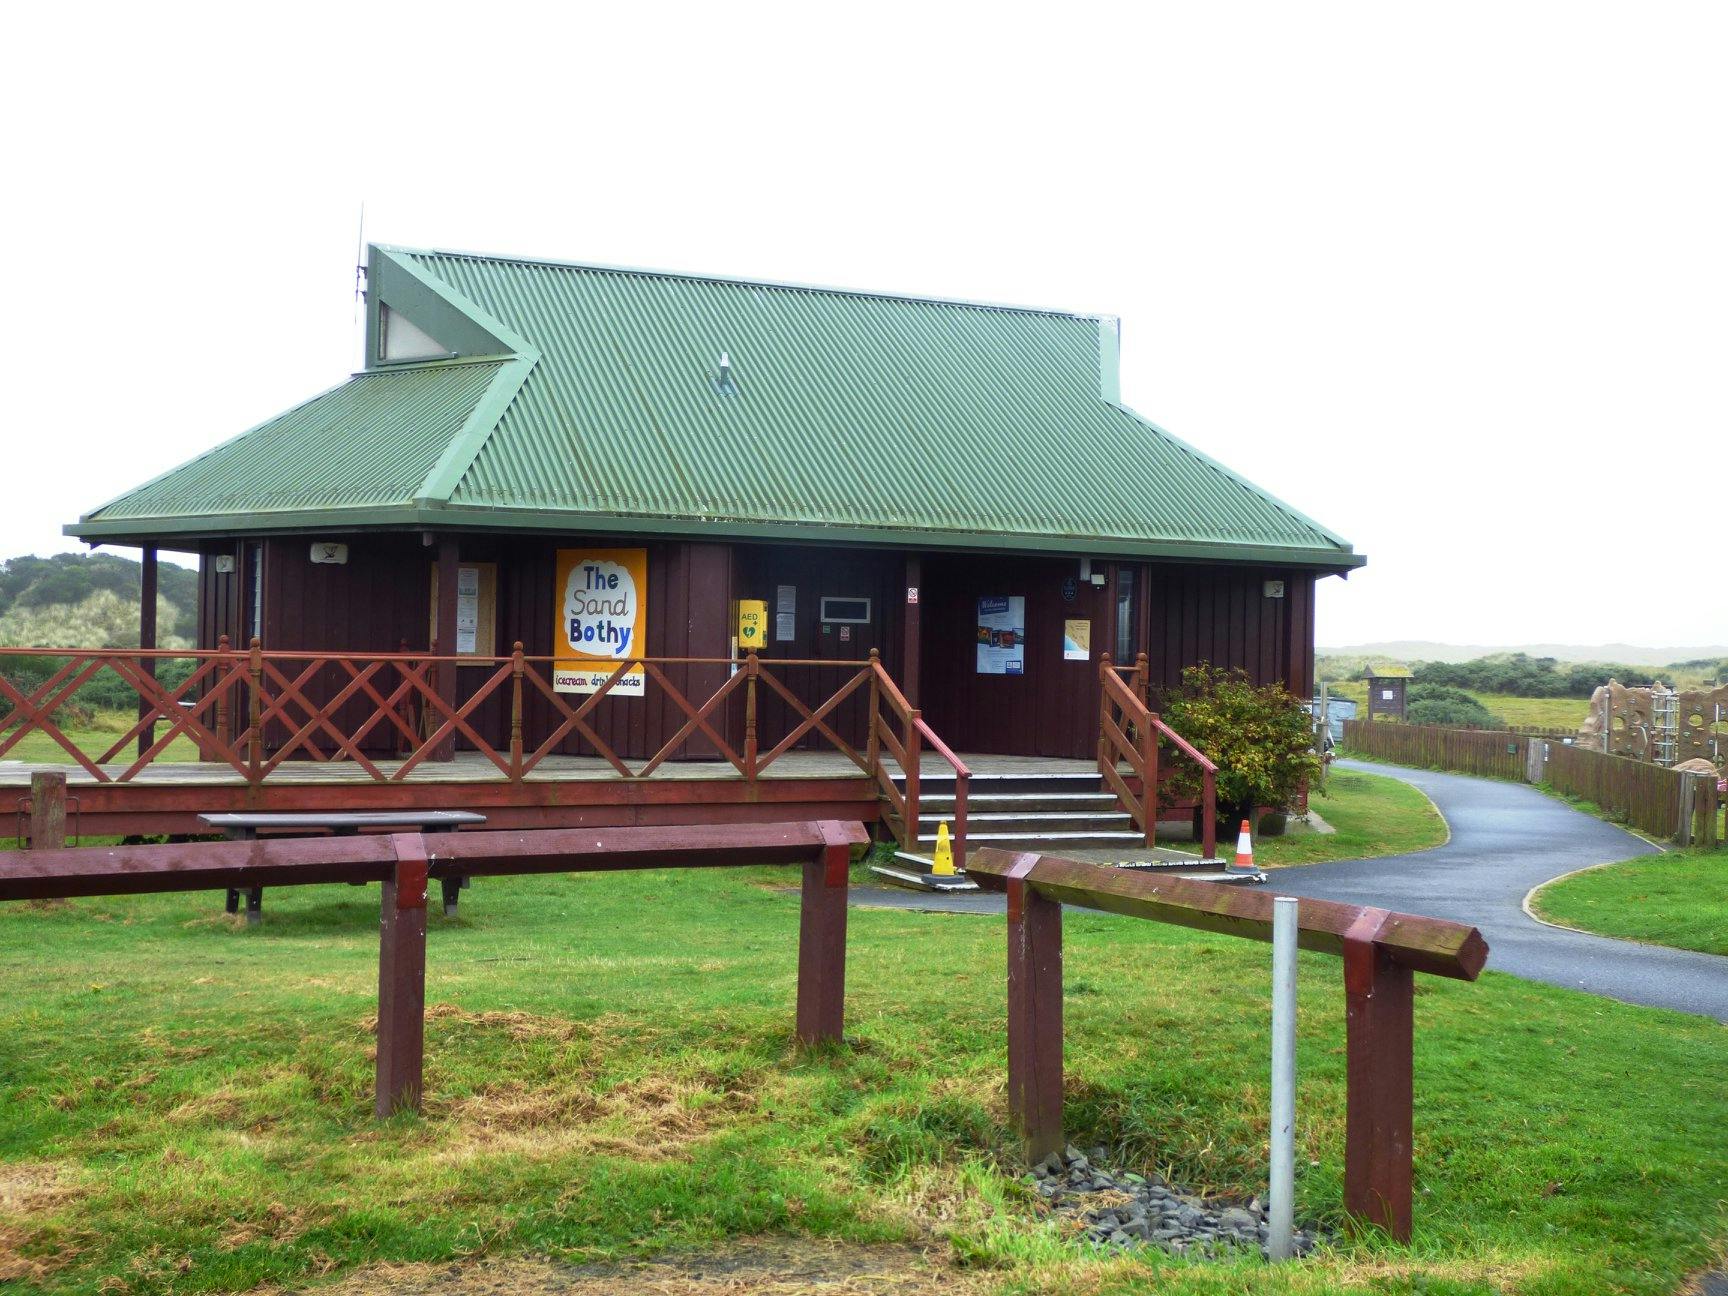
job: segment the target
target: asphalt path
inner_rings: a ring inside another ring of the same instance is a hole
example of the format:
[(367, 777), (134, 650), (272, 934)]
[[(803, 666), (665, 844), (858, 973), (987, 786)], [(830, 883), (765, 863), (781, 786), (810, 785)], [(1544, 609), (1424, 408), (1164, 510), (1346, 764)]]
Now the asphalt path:
[[(1416, 786), (1432, 799), (1450, 826), (1451, 840), (1439, 847), (1406, 855), (1287, 867), (1271, 871), (1268, 891), (1341, 901), (1451, 919), (1478, 926), (1490, 946), (1489, 968), (1624, 1001), (1728, 1020), (1728, 958), (1579, 933), (1539, 923), (1524, 912), (1523, 901), (1532, 888), (1561, 875), (1594, 865), (1658, 852), (1658, 847), (1525, 785), (1350, 761), (1339, 766), (1396, 778)], [(868, 889), (855, 896), (859, 903), (958, 912), (1002, 912), (1001, 895), (942, 896)]]

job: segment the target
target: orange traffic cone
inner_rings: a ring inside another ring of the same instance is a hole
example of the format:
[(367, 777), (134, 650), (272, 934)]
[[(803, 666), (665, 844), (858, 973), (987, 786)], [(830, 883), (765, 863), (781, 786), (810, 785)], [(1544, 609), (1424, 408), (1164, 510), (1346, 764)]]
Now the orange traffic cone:
[(1234, 860), (1226, 865), (1225, 873), (1235, 875), (1251, 875), (1259, 872), (1253, 861), (1253, 848), (1249, 820), (1242, 820)]

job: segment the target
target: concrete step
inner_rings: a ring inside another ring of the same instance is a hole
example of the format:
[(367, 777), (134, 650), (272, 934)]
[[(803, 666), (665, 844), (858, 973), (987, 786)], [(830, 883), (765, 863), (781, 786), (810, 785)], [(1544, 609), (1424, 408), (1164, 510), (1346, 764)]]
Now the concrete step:
[[(969, 797), (1039, 792), (1050, 793), (1095, 793), (1103, 790), (1102, 776), (1094, 773), (1079, 773), (973, 774), (969, 780)], [(927, 769), (920, 776), (921, 795), (953, 795), (955, 782), (952, 771), (935, 771)], [(897, 786), (904, 786), (904, 775), (893, 778)]]
[[(969, 838), (991, 833), (1020, 832), (1032, 835), (1067, 832), (1130, 832), (1133, 826), (1131, 817), (1125, 811), (1111, 810), (1075, 812), (997, 811), (977, 812), (969, 804), (967, 824)], [(948, 815), (920, 810), (921, 837), (934, 840), (938, 824), (947, 821), (951, 834), (955, 826)]]
[[(969, 791), (967, 802), (969, 816), (991, 813), (1082, 812), (1112, 813), (1119, 809), (1120, 802), (1112, 792), (1030, 792), (1010, 793)], [(933, 795), (920, 789), (920, 814), (947, 817), (953, 815), (956, 798), (952, 792)]]
[[(995, 847), (1005, 849), (1030, 850), (1057, 853), (1064, 849), (1129, 849), (1144, 843), (1144, 835), (1136, 831), (1091, 830), (1049, 831), (1034, 830), (1030, 831), (1008, 830), (997, 832), (975, 832), (969, 823), (967, 839), (968, 848)], [(918, 845), (934, 849), (936, 833), (920, 834)]]
[(931, 857), (903, 850), (897, 852), (890, 863), (870, 866), (872, 872), (897, 885), (933, 892), (974, 892), (980, 889), (977, 884), (962, 874), (954, 876), (937, 876), (932, 873), (933, 861)]

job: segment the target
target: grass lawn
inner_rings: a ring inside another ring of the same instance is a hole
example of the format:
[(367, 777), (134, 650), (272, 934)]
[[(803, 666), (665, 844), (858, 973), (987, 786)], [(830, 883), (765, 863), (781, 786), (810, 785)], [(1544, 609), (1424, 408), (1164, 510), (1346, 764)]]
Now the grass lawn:
[[(25, 735), (5, 756), (5, 760), (34, 764), (55, 763), (76, 764), (72, 755), (49, 735), (39, 730)], [(68, 730), (65, 737), (94, 762), (119, 741), (125, 732)], [(199, 759), (196, 743), (183, 734), (178, 736), (154, 757), (154, 761), (195, 762)], [(135, 739), (116, 760), (130, 761), (136, 758), (137, 748)], [(159, 725), (157, 731), (158, 739), (166, 730), (166, 725)]]
[(1720, 955), (1728, 955), (1728, 850), (1687, 850), (1643, 857), (1582, 872), (1543, 887), (1532, 899), (1532, 906), (1544, 919), (1601, 934)]
[[(1728, 1036), (1718, 1024), (1488, 974), (1476, 986), (1421, 979), (1417, 1013), (1417, 1238), (1408, 1248), (1366, 1237), (1289, 1267), (1101, 1256), (1063, 1238), (1013, 1172), (1004, 1098), (1003, 921), (859, 909), (851, 917), (847, 1046), (809, 1057), (790, 1047), (798, 900), (787, 871), (713, 871), (485, 879), (466, 896), (460, 921), (433, 915), (428, 976), (428, 1113), (380, 1125), (369, 1119), (377, 949), (377, 891), (336, 886), (272, 891), (259, 929), (225, 920), (215, 892), (0, 908), (0, 1284), (49, 1292), (227, 1291), (341, 1275), (357, 1266), (531, 1255), (590, 1261), (723, 1245), (756, 1234), (926, 1247), (943, 1267), (943, 1290), (1032, 1293), (1425, 1293), (1429, 1296), (1666, 1293), (1717, 1256), (1728, 1227)], [(1264, 1187), (1268, 973), (1264, 946), (1076, 911), (1066, 921), (1068, 1131), (1076, 1144), (1106, 1143), (1193, 1186), (1248, 1194)], [(1299, 1214), (1337, 1222), (1343, 1130), (1343, 1000), (1338, 960), (1302, 955)]]
[(1472, 696), (1482, 703), (1488, 710), (1510, 726), (1530, 726), (1575, 731), (1587, 717), (1590, 705), (1589, 698), (1529, 698), (1483, 692), (1471, 692)]
[[(1436, 847), (1447, 840), (1448, 830), (1442, 817), (1425, 795), (1412, 786), (1397, 779), (1333, 767), (1327, 775), (1325, 796), (1311, 795), (1310, 807), (1337, 831), (1331, 835), (1296, 834), (1280, 837), (1260, 837), (1255, 840), (1255, 859), (1263, 868), (1403, 853)], [(1226, 851), (1233, 849), (1235, 824), (1219, 824), (1220, 843)]]

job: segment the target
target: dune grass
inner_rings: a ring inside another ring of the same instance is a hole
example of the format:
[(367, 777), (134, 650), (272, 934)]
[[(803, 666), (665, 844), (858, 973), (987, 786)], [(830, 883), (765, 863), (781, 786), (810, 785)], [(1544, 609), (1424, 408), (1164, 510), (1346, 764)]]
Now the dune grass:
[(1531, 900), (1532, 907), (1545, 919), (1600, 934), (1719, 955), (1728, 955), (1728, 849), (1680, 850), (1638, 858), (1581, 872), (1542, 887)]
[[(214, 893), (0, 906), (0, 1283), (46, 1292), (229, 1291), (343, 1275), (361, 1266), (526, 1255), (590, 1261), (713, 1247), (756, 1234), (918, 1244), (969, 1290), (1000, 1292), (1575, 1294), (1668, 1292), (1714, 1257), (1728, 1227), (1728, 1041), (1720, 1025), (1488, 974), (1476, 985), (1423, 980), (1417, 1006), (1417, 1236), (1408, 1248), (1366, 1236), (1292, 1267), (1101, 1256), (1065, 1238), (1018, 1178), (1005, 1112), (1002, 920), (855, 909), (851, 926), (847, 1045), (807, 1056), (790, 1045), (798, 900), (788, 872), (749, 870), (496, 879), (475, 884), (458, 920), (431, 918), (426, 1116), (369, 1119), (377, 935), (376, 890), (334, 886), (271, 891), (262, 927), (235, 925)], [(1264, 946), (1101, 915), (1066, 918), (1067, 1110), (1071, 1138), (1120, 1148), (1128, 1164), (1224, 1193), (1264, 1188), (1268, 976)], [(1344, 1095), (1341, 972), (1335, 958), (1303, 955), (1299, 1213), (1337, 1223)]]

